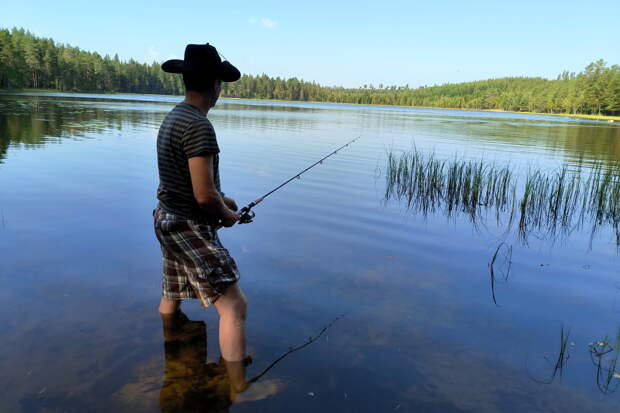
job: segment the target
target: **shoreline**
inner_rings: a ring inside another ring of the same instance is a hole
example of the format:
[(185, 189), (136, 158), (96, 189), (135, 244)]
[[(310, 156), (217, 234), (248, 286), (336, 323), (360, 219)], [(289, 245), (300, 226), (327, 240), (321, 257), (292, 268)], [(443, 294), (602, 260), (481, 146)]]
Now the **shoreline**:
[[(337, 102), (291, 100), (256, 98), (245, 98), (221, 96), (221, 99), (258, 101), (269, 102), (330, 104), (337, 105), (349, 105), (364, 106), (406, 108), (452, 110), (486, 112), (524, 114), (565, 117), (581, 119), (607, 121), (608, 123), (620, 122), (620, 116), (602, 115), (580, 114), (552, 113), (521, 111), (514, 111), (499, 109), (454, 108), (449, 107), (429, 106), (409, 106), (382, 104)], [(55, 93), (80, 94), (121, 95), (135, 95), (154, 96), (181, 97), (184, 95), (178, 95), (147, 93), (121, 92), (81, 92), (75, 91), (69, 92), (50, 89), (4, 89), (0, 88), (0, 92), (31, 92), (36, 93), (40, 92)]]
[[(367, 106), (395, 108), (433, 109), (446, 110), (455, 110), (477, 112), (491, 112), (504, 113), (525, 114), (549, 116), (554, 116), (569, 117), (593, 120), (602, 120), (614, 122), (620, 122), (620, 116), (602, 115), (576, 114), (552, 113), (521, 111), (514, 111), (499, 109), (456, 108), (433, 106), (411, 106), (395, 105), (381, 104), (359, 103), (337, 102), (311, 101), (289, 100), (274, 99), (254, 98), (248, 98), (228, 97), (222, 96), (221, 99), (236, 100), (243, 100), (260, 101), (273, 102), (296, 103), (316, 103), (323, 104), (346, 105)], [(159, 95), (162, 96), (177, 96), (175, 95)]]

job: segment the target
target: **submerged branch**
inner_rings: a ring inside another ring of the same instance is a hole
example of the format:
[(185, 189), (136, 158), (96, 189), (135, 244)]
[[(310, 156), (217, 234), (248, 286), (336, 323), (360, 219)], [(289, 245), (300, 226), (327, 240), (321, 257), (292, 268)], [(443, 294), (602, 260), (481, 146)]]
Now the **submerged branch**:
[(345, 315), (340, 315), (334, 319), (321, 330), (317, 335), (313, 337), (309, 337), (307, 342), (296, 347), (292, 347), (286, 352), (276, 359), (269, 365), (259, 374), (250, 380), (249, 379), (249, 384), (258, 381), (262, 377), (278, 363), (282, 360), (289, 355), (306, 347), (313, 343), (317, 340), (337, 321)]

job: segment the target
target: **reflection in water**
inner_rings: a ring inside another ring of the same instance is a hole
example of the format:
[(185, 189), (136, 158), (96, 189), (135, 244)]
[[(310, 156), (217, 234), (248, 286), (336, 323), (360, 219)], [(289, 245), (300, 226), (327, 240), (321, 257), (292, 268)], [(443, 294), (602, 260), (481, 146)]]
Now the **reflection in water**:
[(60, 142), (63, 138), (76, 137), (82, 137), (87, 133), (100, 132), (111, 129), (120, 131), (124, 126), (141, 127), (150, 124), (155, 124), (163, 118), (162, 114), (142, 110), (129, 106), (125, 108), (108, 108), (104, 105), (97, 106), (83, 102), (72, 100), (59, 100), (30, 96), (26, 98), (21, 96), (17, 100), (15, 96), (0, 94), (0, 163), (4, 158), (10, 145), (24, 145), (28, 147), (40, 147), (49, 142)]
[(467, 146), (481, 142), (486, 146), (491, 145), (517, 146), (523, 152), (529, 152), (534, 148), (544, 148), (548, 154), (561, 154), (563, 158), (579, 161), (588, 162), (595, 160), (614, 163), (620, 156), (620, 127), (601, 122), (544, 116), (529, 117), (522, 115), (516, 115), (511, 120), (479, 112), (469, 112), (465, 115), (456, 115), (459, 111), (433, 111), (436, 116), (419, 119), (419, 123), (427, 123), (420, 128), (416, 128), (418, 132), (433, 133), (439, 136), (448, 136), (456, 134), (454, 128), (458, 124), (458, 135), (466, 137), (469, 142), (462, 142)]
[[(175, 102), (141, 102), (137, 99), (130, 100), (74, 96), (68, 95), (61, 98), (24, 95), (0, 94), (0, 164), (2, 162), (10, 145), (24, 145), (28, 147), (41, 147), (50, 142), (57, 143), (66, 138), (83, 137), (87, 134), (113, 130), (120, 131), (125, 127), (158, 127), (166, 113)], [(251, 105), (240, 103), (221, 103), (211, 116), (224, 126), (244, 127), (250, 130), (278, 129), (287, 130), (316, 127), (317, 118), (306, 116), (321, 109), (291, 106)]]
[(162, 315), (165, 355), (165, 377), (160, 393), (160, 407), (162, 412), (193, 411), (218, 412), (227, 412), (234, 402), (252, 401), (259, 400), (277, 394), (278, 382), (270, 381), (253, 384), (246, 380), (246, 366), (251, 363), (251, 359), (234, 362), (229, 362), (222, 359), (217, 363), (207, 363), (207, 337), (205, 321), (191, 321), (182, 311), (169, 315)]
[(290, 105), (286, 105), (284, 106), (272, 103), (268, 101), (251, 101), (251, 103), (243, 103), (244, 100), (229, 99), (223, 98), (218, 103), (217, 108), (227, 110), (248, 110), (264, 112), (272, 112), (276, 110), (280, 112), (316, 113), (322, 110), (331, 110), (329, 106), (326, 108), (302, 106)]

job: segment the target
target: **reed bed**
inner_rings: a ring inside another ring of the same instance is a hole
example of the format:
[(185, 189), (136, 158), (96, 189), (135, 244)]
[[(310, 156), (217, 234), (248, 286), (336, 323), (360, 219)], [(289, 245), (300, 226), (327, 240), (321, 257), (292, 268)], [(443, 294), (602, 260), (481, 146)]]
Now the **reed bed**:
[(526, 242), (531, 233), (536, 233), (539, 237), (565, 235), (588, 224), (593, 234), (602, 227), (611, 227), (614, 233), (617, 245), (620, 245), (620, 163), (609, 165), (598, 163), (586, 169), (580, 167), (572, 168), (565, 164), (552, 173), (529, 169), (522, 180), (515, 175), (510, 165), (500, 165), (482, 160), (465, 160), (457, 157), (445, 160), (437, 158), (434, 152), (425, 153), (415, 148), (399, 153), (388, 151), (387, 158), (385, 200), (395, 199), (404, 201), (408, 209), (425, 214), (444, 212), (448, 217), (464, 213), (474, 224), (491, 214), (498, 223), (506, 222), (509, 230), (517, 221), (519, 236)]

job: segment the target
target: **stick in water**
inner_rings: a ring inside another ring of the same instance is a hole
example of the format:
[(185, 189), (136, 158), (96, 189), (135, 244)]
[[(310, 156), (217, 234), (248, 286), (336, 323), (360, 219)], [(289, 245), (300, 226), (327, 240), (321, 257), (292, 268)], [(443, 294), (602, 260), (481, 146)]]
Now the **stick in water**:
[(259, 380), (263, 376), (278, 363), (286, 357), (291, 354), (304, 348), (308, 346), (317, 340), (337, 321), (344, 316), (344, 314), (339, 316), (334, 319), (320, 331), (317, 335), (313, 337), (309, 337), (308, 341), (305, 343), (296, 347), (289, 348), (289, 350), (279, 357), (268, 366), (259, 374), (250, 380), (249, 379), (249, 383), (253, 383)]

